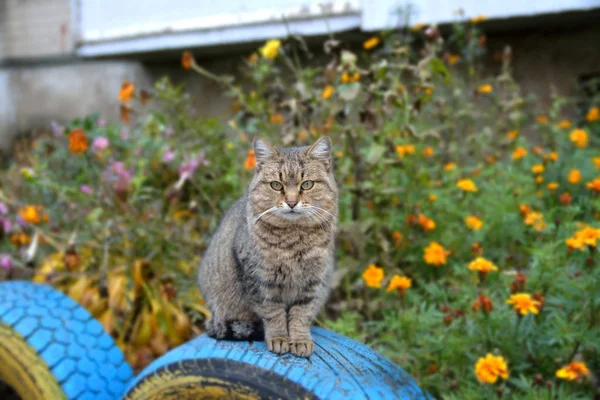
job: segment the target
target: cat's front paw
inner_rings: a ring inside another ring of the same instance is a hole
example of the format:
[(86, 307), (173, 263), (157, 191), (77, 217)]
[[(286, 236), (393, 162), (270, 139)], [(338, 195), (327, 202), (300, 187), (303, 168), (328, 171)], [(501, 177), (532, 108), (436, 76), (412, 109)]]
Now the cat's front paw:
[(289, 342), (289, 338), (285, 336), (279, 336), (266, 339), (266, 343), (269, 351), (278, 354), (284, 354), (289, 352), (290, 348)]
[(309, 339), (298, 340), (290, 342), (290, 352), (298, 357), (309, 357), (314, 351), (314, 345), (313, 341), (309, 338)]

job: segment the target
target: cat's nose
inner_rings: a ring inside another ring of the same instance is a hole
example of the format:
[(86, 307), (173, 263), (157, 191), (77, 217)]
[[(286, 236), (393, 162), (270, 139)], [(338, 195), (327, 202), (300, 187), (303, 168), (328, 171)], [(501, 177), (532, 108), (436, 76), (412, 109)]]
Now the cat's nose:
[(291, 200), (287, 200), (285, 201), (288, 206), (293, 209), (296, 205), (298, 202), (299, 201)]

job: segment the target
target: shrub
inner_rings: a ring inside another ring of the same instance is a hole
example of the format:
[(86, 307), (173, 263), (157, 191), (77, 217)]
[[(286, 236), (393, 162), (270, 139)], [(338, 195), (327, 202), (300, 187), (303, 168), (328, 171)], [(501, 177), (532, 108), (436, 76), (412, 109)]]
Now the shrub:
[[(24, 175), (26, 180), (1, 198), (12, 214), (22, 211), (10, 240), (28, 251), (25, 261), (32, 259), (31, 236), (39, 246), (36, 279), (50, 281), (90, 308), (138, 366), (191, 336), (188, 314), (195, 323), (208, 315), (195, 289), (194, 268), (224, 209), (244, 191), (255, 163), (249, 140), (259, 134), (281, 145), (305, 145), (326, 133), (334, 141), (337, 176), (341, 194), (335, 291), (317, 323), (366, 342), (404, 367), (433, 395), (446, 398), (537, 397), (586, 398), (596, 392), (600, 310), (597, 295), (600, 283), (596, 246), (600, 235), (600, 169), (598, 105), (571, 120), (564, 119), (575, 102), (555, 95), (549, 108), (524, 95), (511, 74), (511, 48), (496, 56), (498, 75), (486, 74), (482, 67), (485, 39), (475, 19), (455, 24), (445, 39), (435, 27), (404, 28), (372, 37), (356, 52), (334, 38), (323, 44), (327, 62), (323, 67), (301, 62), (312, 57), (301, 37), (270, 41), (246, 60), (247, 79), (243, 83), (205, 71), (187, 51), (181, 65), (221, 83), (233, 101), (234, 116), (227, 125), (191, 118), (184, 90), (162, 79), (148, 95), (125, 83), (120, 95), (123, 125), (101, 123), (96, 117), (73, 121), (54, 137), (41, 140)], [(133, 97), (143, 103), (150, 94), (153, 98), (149, 109), (138, 109), (135, 123), (130, 123)]]

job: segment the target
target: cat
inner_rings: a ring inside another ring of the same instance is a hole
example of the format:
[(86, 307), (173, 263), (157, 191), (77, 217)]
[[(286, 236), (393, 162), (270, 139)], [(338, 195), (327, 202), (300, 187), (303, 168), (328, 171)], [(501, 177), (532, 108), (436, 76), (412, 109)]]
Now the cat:
[(332, 147), (330, 138), (322, 137), (309, 147), (277, 149), (258, 137), (254, 142), (256, 169), (246, 194), (232, 205), (222, 219), (201, 261), (198, 272), (198, 285), (212, 315), (206, 324), (208, 335), (217, 339), (244, 340), (265, 340), (268, 350), (278, 354), (291, 353), (299, 357), (309, 357), (314, 351), (310, 325), (328, 298), (334, 265), (334, 247), (338, 210), (338, 191), (333, 172)]

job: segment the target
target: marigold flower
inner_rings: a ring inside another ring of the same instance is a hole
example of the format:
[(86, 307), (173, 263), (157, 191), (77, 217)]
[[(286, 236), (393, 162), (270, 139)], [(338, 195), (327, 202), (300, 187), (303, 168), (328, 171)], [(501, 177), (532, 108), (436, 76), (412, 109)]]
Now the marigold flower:
[(511, 140), (512, 140), (516, 139), (519, 135), (519, 130), (518, 130), (514, 129), (516, 130), (512, 130), (507, 133), (507, 137)]
[(85, 133), (82, 129), (77, 128), (70, 132), (69, 137), (69, 151), (72, 153), (83, 153), (87, 150), (88, 146), (88, 141), (87, 137)]
[(549, 119), (546, 115), (539, 115), (538, 117), (537, 115), (536, 121), (541, 124), (545, 124), (546, 123), (550, 120)]
[(488, 19), (487, 15), (483, 14), (479, 15), (471, 18), (471, 20), (470, 21), (475, 24), (480, 23)]
[(279, 50), (281, 46), (281, 40), (271, 39), (266, 42), (264, 46), (259, 49), (259, 51), (263, 57), (269, 59), (273, 59), (277, 57)]
[[(537, 176), (535, 180), (537, 184), (539, 184), (543, 183), (544, 179), (542, 176)], [(536, 192), (538, 193), (541, 198), (544, 195), (540, 192)]]
[(513, 305), (514, 311), (519, 313), (524, 316), (530, 313), (538, 315), (541, 303), (538, 301), (532, 298), (530, 294), (526, 293), (517, 293), (510, 296), (506, 303)]
[(448, 162), (450, 163), (445, 164), (443, 168), (444, 168), (445, 171), (451, 171), (455, 169), (456, 169), (457, 166), (456, 163), (452, 162)]
[(587, 147), (588, 141), (588, 136), (585, 130), (581, 129), (576, 129), (571, 132), (569, 136), (572, 143), (573, 142), (578, 148), (583, 148)]
[(589, 376), (589, 370), (584, 362), (573, 361), (560, 369), (556, 371), (556, 377), (567, 380), (572, 381), (576, 380), (580, 380), (584, 377)]
[(48, 215), (44, 213), (42, 206), (34, 205), (29, 205), (20, 209), (19, 212), (20, 217), (26, 222), (32, 224), (38, 224), (42, 222), (42, 221), (47, 222), (48, 220)]
[(122, 84), (121, 88), (119, 92), (119, 100), (122, 102), (128, 102), (132, 99), (135, 94), (135, 85), (129, 81), (125, 80)]
[(343, 73), (341, 77), (341, 82), (344, 83), (349, 83), (358, 82), (356, 81), (360, 80), (360, 73), (356, 72), (355, 73), (351, 75), (347, 73)]
[(543, 214), (538, 212), (529, 212), (525, 217), (525, 224), (531, 226), (537, 231), (541, 231), (545, 229), (546, 225), (543, 219)]
[(561, 120), (558, 124), (557, 126), (562, 129), (567, 129), (571, 128), (572, 125), (570, 121), (568, 120)]
[(278, 113), (279, 114), (274, 114), (270, 116), (270, 122), (274, 124), (282, 124), (284, 121), (284, 117), (283, 115)]
[(525, 148), (521, 147), (519, 147), (514, 150), (512, 154), (512, 159), (514, 160), (518, 160), (524, 157), (528, 154), (528, 152)]
[(380, 267), (374, 264), (370, 264), (367, 269), (363, 272), (362, 277), (368, 287), (375, 288), (380, 288), (384, 277), (384, 270)]
[(531, 210), (531, 208), (529, 205), (525, 204), (520, 204), (519, 206), (519, 210), (522, 216), (525, 217), (528, 215)]
[(520, 272), (517, 272), (513, 281), (510, 286), (511, 292), (512, 294), (516, 293), (525, 289), (526, 281), (527, 281), (527, 277), (524, 273)]
[(393, 237), (395, 247), (399, 247), (403, 238), (403, 234), (397, 231), (394, 231), (392, 235), (392, 239)]
[(181, 64), (183, 68), (188, 70), (192, 68), (192, 67), (195, 62), (194, 58), (191, 52), (187, 51), (186, 51), (182, 53), (181, 62)]
[(555, 191), (559, 186), (560, 185), (556, 182), (551, 182), (547, 184), (547, 188), (551, 191)]
[(596, 247), (598, 239), (600, 239), (600, 229), (595, 228), (590, 226), (585, 226), (584, 228), (576, 232), (575, 233), (573, 238), (577, 241), (582, 243), (587, 246)]
[(595, 179), (591, 181), (586, 184), (587, 189), (595, 192), (598, 193), (600, 192), (600, 177), (596, 177)]
[(426, 147), (422, 152), (422, 156), (426, 158), (431, 157), (434, 153), (434, 149), (431, 147)]
[(474, 260), (468, 265), (469, 270), (476, 271), (480, 272), (485, 274), (491, 272), (496, 271), (498, 270), (497, 266), (490, 261), (482, 257), (479, 257)]
[(559, 158), (559, 154), (556, 152), (554, 151), (549, 153), (549, 159), (553, 161), (557, 161)]
[(576, 250), (574, 249), (581, 250), (585, 250), (585, 242), (581, 239), (583, 238), (576, 237), (566, 238), (565, 242), (567, 246), (570, 250)]
[(476, 230), (480, 230), (483, 225), (483, 221), (481, 220), (477, 217), (473, 215), (472, 215), (465, 218), (464, 221), (466, 225), (469, 229)]
[(325, 87), (322, 92), (322, 98), (326, 100), (330, 98), (333, 94), (334, 93), (334, 89), (332, 85), (329, 85)]
[(363, 44), (363, 48), (366, 50), (369, 50), (375, 47), (380, 44), (380, 40), (379, 38), (375, 36), (376, 37), (372, 37), (364, 42)]
[(468, 179), (462, 179), (457, 182), (456, 187), (466, 192), (477, 192), (478, 190), (476, 185), (472, 180)]
[(588, 112), (586, 116), (586, 120), (590, 122), (592, 122), (600, 119), (600, 108), (596, 106), (594, 107), (592, 107)]
[(492, 92), (493, 90), (493, 86), (490, 84), (481, 84), (477, 89), (478, 92), (483, 94), (487, 94)]
[(542, 164), (538, 164), (533, 166), (532, 165), (531, 171), (535, 174), (539, 174), (543, 173), (545, 169), (543, 165)]
[(433, 202), (437, 201), (438, 196), (434, 194), (429, 194), (428, 197), (429, 201), (433, 203)]
[(474, 242), (471, 248), (471, 255), (476, 256), (482, 256), (484, 251), (484, 250), (480, 243), (478, 242)]
[(559, 202), (563, 205), (570, 205), (572, 202), (572, 197), (569, 192), (563, 192), (559, 197)]
[(428, 231), (434, 230), (436, 227), (436, 222), (431, 219), (427, 217), (423, 214), (419, 214), (417, 222), (421, 226), (423, 230)]
[(424, 250), (424, 261), (428, 264), (438, 266), (446, 264), (449, 253), (443, 246), (433, 240)]
[(390, 281), (387, 288), (386, 287), (386, 292), (390, 292), (396, 290), (402, 295), (404, 295), (406, 289), (410, 288), (412, 285), (412, 279), (402, 276), (398, 275), (394, 275)]
[(499, 377), (506, 380), (509, 377), (507, 363), (505, 359), (501, 356), (495, 356), (489, 353), (484, 357), (479, 358), (475, 366), (475, 373), (479, 382), (493, 384), (497, 381)]
[(592, 160), (593, 164), (598, 168), (600, 169), (600, 157), (594, 157)]
[(581, 172), (577, 169), (571, 169), (568, 175), (568, 181), (572, 184), (576, 184), (580, 182), (582, 178)]
[(26, 233), (22, 232), (18, 232), (11, 235), (10, 240), (13, 245), (17, 247), (22, 247), (27, 245), (31, 243), (31, 239)]
[(395, 148), (396, 152), (400, 158), (404, 158), (405, 155), (412, 154), (415, 152), (415, 146), (413, 145), (397, 145)]
[(460, 56), (455, 54), (450, 54), (447, 56), (447, 60), (448, 64), (453, 65), (460, 61)]
[(493, 304), (490, 298), (483, 294), (480, 294), (477, 298), (473, 304), (472, 308), (476, 313), (480, 309), (486, 314), (487, 314), (493, 310)]
[(244, 168), (247, 170), (251, 170), (255, 168), (256, 164), (256, 159), (255, 155), (254, 150), (249, 150), (245, 161), (244, 164)]

